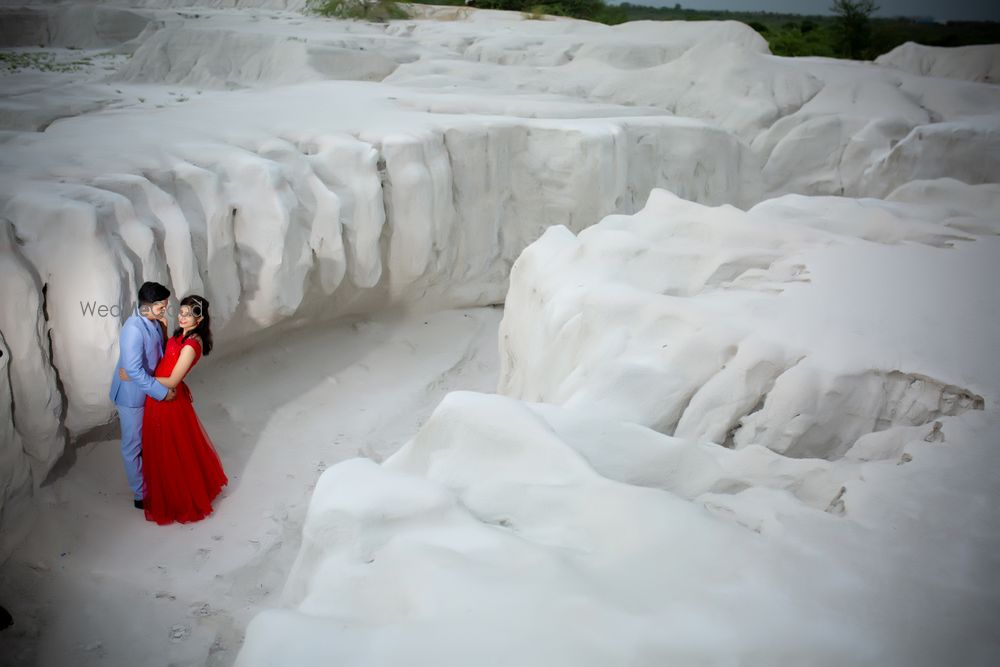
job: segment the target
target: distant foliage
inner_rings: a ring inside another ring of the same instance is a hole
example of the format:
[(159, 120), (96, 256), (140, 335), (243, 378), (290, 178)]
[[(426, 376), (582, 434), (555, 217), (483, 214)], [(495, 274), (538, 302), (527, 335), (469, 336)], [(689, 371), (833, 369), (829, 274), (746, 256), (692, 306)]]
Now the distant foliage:
[[(655, 7), (628, 3), (612, 6), (590, 0), (538, 4), (540, 0), (474, 0), (473, 7), (517, 11), (527, 20), (543, 20), (546, 15), (569, 16), (613, 25), (628, 21), (649, 20), (696, 20), (739, 21), (745, 23), (762, 35), (775, 55), (792, 56), (852, 57), (844, 42), (837, 16), (785, 14), (780, 13), (689, 9), (677, 3), (672, 7)], [(957, 46), (1000, 43), (1000, 22), (957, 22), (937, 23), (928, 19), (908, 17), (869, 17), (870, 34), (868, 44), (855, 58), (871, 59), (909, 41), (930, 46)], [(465, 0), (436, 0), (430, 4), (466, 7)]]
[[(625, 11), (617, 6), (608, 6), (601, 0), (554, 0), (540, 4), (538, 0), (475, 0), (471, 6), (482, 9), (494, 9), (521, 12), (525, 20), (543, 20), (546, 15), (570, 17), (613, 25), (629, 20)], [(465, 0), (439, 0), (429, 4), (444, 5), (465, 5)]]
[(380, 22), (395, 19), (408, 19), (408, 14), (392, 0), (309, 0), (307, 5), (313, 12), (323, 16), (345, 19), (354, 19)]
[(817, 56), (834, 57), (838, 55), (833, 46), (835, 40), (832, 34), (832, 28), (818, 29), (809, 21), (801, 24), (788, 24), (779, 29), (763, 36), (768, 39), (770, 49), (773, 54), (783, 56)]
[[(627, 18), (624, 11), (617, 7), (610, 7), (601, 0), (556, 0), (536, 7), (542, 10), (544, 14), (576, 18), (609, 24), (616, 24), (625, 22)], [(512, 5), (521, 4), (530, 9), (532, 4), (533, 0), (480, 0), (476, 6), (488, 8), (507, 9), (508, 7), (500, 5)]]
[(909, 41), (931, 46), (955, 46), (1000, 43), (1000, 22), (951, 22), (940, 24), (927, 19), (902, 17), (880, 18), (867, 17), (868, 34), (861, 30), (852, 48), (845, 38), (841, 16), (808, 16), (762, 12), (687, 9), (676, 5), (672, 7), (654, 7), (624, 3), (616, 7), (624, 12), (628, 21), (645, 20), (734, 20), (746, 23), (766, 39), (773, 54), (785, 56), (809, 56), (873, 58)]

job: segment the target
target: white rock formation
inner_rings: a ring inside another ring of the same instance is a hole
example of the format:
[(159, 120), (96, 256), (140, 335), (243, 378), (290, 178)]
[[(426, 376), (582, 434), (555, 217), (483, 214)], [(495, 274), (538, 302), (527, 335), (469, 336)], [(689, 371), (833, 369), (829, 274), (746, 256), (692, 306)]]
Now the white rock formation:
[[(520, 254), (504, 322), (502, 391), (518, 398), (566, 405), (567, 413), (499, 398), (463, 398), (443, 407), (445, 429), (429, 429), (385, 470), (359, 463), (331, 475), (332, 495), (318, 492), (310, 545), (291, 581), (292, 603), (342, 611), (309, 582), (327, 582), (358, 599), (366, 623), (401, 620), (396, 654), (374, 655), (346, 640), (341, 658), (364, 663), (420, 650), (447, 663), (446, 647), (410, 620), (429, 618), (427, 591), (455, 549), (485, 546), (468, 573), (467, 595), (499, 595), (497, 610), (469, 638), (468, 651), (483, 650), (503, 623), (528, 643), (510, 649), (524, 663), (651, 662), (702, 655), (710, 636), (659, 597), (690, 589), (691, 574), (650, 577), (649, 553), (670, 553), (692, 527), (705, 541), (676, 555), (682, 563), (704, 562), (718, 609), (753, 622), (731, 638), (751, 656), (765, 627), (748, 602), (774, 603), (735, 588), (729, 544), (748, 550), (761, 582), (782, 591), (787, 573), (774, 564), (796, 539), (770, 548), (690, 503), (780, 533), (784, 514), (826, 522), (845, 505), (841, 489), (861, 473), (840, 459), (897, 459), (943, 423), (960, 431), (995, 397), (997, 369), (979, 337), (947, 328), (951, 322), (976, 322), (977, 331), (995, 332), (995, 304), (976, 286), (995, 284), (1000, 88), (941, 76), (986, 80), (979, 50), (890, 58), (881, 65), (773, 57), (758, 33), (738, 23), (640, 23), (611, 27), (570, 20), (527, 21), (518, 13), (415, 7), (417, 19), (377, 25), (305, 17), (301, 0), (136, 0), (3, 6), (0, 44), (35, 64), (0, 74), (0, 341), (0, 509), (4, 522), (0, 561), (14, 533), (6, 526), (72, 439), (114, 418), (106, 396), (120, 325), (142, 280), (160, 280), (178, 296), (197, 290), (211, 300), (220, 342), (231, 349), (262, 330), (399, 305), (420, 308), (498, 303), (506, 298), (510, 268)], [(776, 661), (886, 662), (901, 642), (880, 648), (875, 630), (832, 613), (871, 602), (858, 588), (823, 580), (808, 595), (839, 601), (804, 626), (802, 601), (775, 609), (775, 618), (803, 629)], [(322, 536), (350, 534), (365, 544), (400, 543), (375, 510), (408, 516), (422, 506), (426, 520), (444, 531), (431, 549), (400, 547), (386, 573), (415, 558), (427, 576), (385, 610), (380, 581), (356, 583), (337, 566), (365, 569)], [(623, 632), (575, 644), (563, 633), (538, 644), (543, 619), (559, 614)], [(505, 597), (480, 574), (495, 564), (513, 578), (526, 562), (539, 572)], [(631, 447), (629, 458), (603, 456), (591, 431), (656, 444)], [(514, 512), (537, 545), (483, 526), (478, 515), (500, 518)], [(566, 517), (594, 514), (585, 496), (603, 498), (619, 510), (576, 526)], [(248, 642), (247, 664), (266, 657), (273, 630), (263, 629)], [(556, 495), (517, 496), (531, 479), (566, 482)], [(802, 573), (835, 566), (852, 551), (797, 563)], [(975, 658), (975, 636), (920, 626), (921, 638), (965, 638)], [(509, 455), (509, 477), (469, 476)], [(613, 525), (669, 525), (665, 533), (608, 532)], [(440, 601), (447, 622), (474, 598)], [(316, 619), (294, 631), (332, 636), (325, 620)], [(896, 493), (907, 477), (868, 471)], [(876, 521), (878, 499), (857, 505), (863, 521)], [(356, 475), (373, 485), (364, 495), (340, 484)], [(938, 656), (919, 641), (897, 655)], [(869, 571), (853, 571), (869, 590), (881, 590)], [(973, 574), (958, 573), (949, 604)], [(935, 571), (939, 549), (913, 575)], [(831, 639), (830, 627), (843, 629), (854, 645)], [(466, 411), (496, 428), (489, 439)], [(567, 569), (565, 553), (591, 553)], [(331, 557), (330, 578), (311, 569)], [(303, 638), (303, 663), (319, 649)], [(523, 438), (533, 446), (498, 452)]]
[[(971, 542), (948, 516), (963, 510), (972, 525), (996, 526), (996, 512), (918, 483), (928, 473), (954, 477), (958, 464), (940, 443), (924, 441), (933, 429), (891, 430), (910, 463), (794, 461), (757, 447), (736, 451), (669, 438), (644, 429), (553, 406), (532, 405), (497, 396), (450, 393), (415, 438), (381, 466), (359, 458), (328, 469), (316, 487), (304, 530), (303, 546), (284, 590), (284, 608), (260, 614), (250, 625), (237, 664), (242, 667), (288, 662), (300, 665), (471, 664), (488, 655), (503, 665), (716, 664), (750, 656), (756, 664), (931, 664), (949, 658), (964, 662), (985, 658), (998, 646), (987, 624), (996, 618), (995, 587), (982, 588), (994, 559), (979, 551), (962, 565), (949, 564), (948, 540), (957, 554)], [(955, 427), (948, 446), (996, 461), (995, 449)], [(974, 499), (985, 499), (997, 473), (974, 468), (964, 487)], [(900, 454), (894, 442), (870, 448), (867, 455)]]
[[(13, 374), (14, 393), (35, 397), (16, 422), (39, 482), (60, 454), (66, 431), (73, 437), (114, 417), (105, 389), (115, 359), (117, 330), (142, 279), (159, 279), (179, 295), (194, 291), (208, 296), (223, 337), (229, 342), (280, 322), (370, 310), (394, 304), (471, 305), (502, 301), (509, 267), (522, 248), (553, 223), (580, 230), (609, 212), (637, 210), (651, 187), (666, 187), (698, 201), (752, 203), (761, 197), (757, 160), (737, 138), (704, 122), (667, 116), (662, 110), (550, 97), (520, 96), (508, 117), (494, 115), (470, 94), (429, 96), (426, 90), (332, 81), (291, 82), (337, 75), (303, 66), (306, 51), (344, 44), (355, 56), (394, 44), (401, 60), (440, 54), (440, 48), (386, 33), (386, 28), (282, 14), (184, 13), (103, 7), (58, 5), (30, 10), (46, 14), (49, 25), (80, 27), (107, 15), (117, 21), (102, 39), (120, 38), (130, 57), (93, 54), (80, 72), (14, 72), (6, 110), (10, 126), (46, 129), (40, 133), (8, 132), (0, 165), (7, 177), (0, 188), (0, 206), (13, 234), (7, 261), (30, 277), (4, 283), (9, 305), (25, 301), (35, 325), (23, 326), (23, 310), (8, 309), (3, 316), (19, 319), (2, 330), (28, 361)], [(244, 59), (228, 39), (273, 49)], [(162, 81), (204, 82), (206, 89), (166, 90)], [(75, 68), (74, 51), (63, 49), (53, 63)], [(60, 42), (71, 46), (82, 39), (60, 27)], [(39, 334), (43, 300), (51, 336)], [(258, 90), (223, 93), (234, 81)], [(113, 83), (103, 80), (105, 67), (114, 68)]]
[[(555, 227), (523, 253), (513, 268), (501, 333), (502, 393), (525, 400), (551, 402), (653, 427), (665, 433), (739, 447), (755, 443), (789, 455), (838, 458), (865, 433), (898, 425), (914, 426), (983, 406), (982, 394), (992, 389), (994, 365), (983, 366), (988, 344), (968, 344), (960, 352), (946, 333), (951, 323), (974, 315), (947, 301), (947, 294), (978, 284), (989, 269), (997, 212), (965, 204), (962, 195), (968, 187), (936, 183), (942, 201), (922, 199), (911, 188), (907, 206), (876, 201), (790, 196), (763, 202), (745, 213), (731, 207), (707, 208), (655, 190), (645, 210), (631, 218), (613, 216), (577, 236)], [(984, 243), (938, 222), (945, 204), (961, 219), (984, 218)], [(997, 186), (978, 186), (979, 201), (996, 197)], [(926, 323), (928, 307), (937, 311), (938, 327)], [(860, 275), (881, 283), (861, 287)], [(889, 266), (895, 275), (879, 276)]]
[[(944, 122), (913, 129), (883, 156), (866, 169), (865, 174), (870, 184), (867, 188), (868, 193), (885, 196), (900, 186), (914, 180), (930, 180), (948, 177), (972, 184), (996, 182), (1000, 167), (1000, 116), (980, 116), (960, 122)], [(919, 160), (912, 159), (919, 154)]]
[(262, 26), (258, 16), (212, 12), (189, 19), (175, 17), (150, 24), (149, 34), (138, 43), (131, 59), (117, 74), (116, 78), (124, 81), (165, 83), (214, 88), (252, 87), (334, 79), (381, 81), (402, 63), (416, 60), (425, 50), (414, 41), (386, 35), (384, 29), (375, 24), (345, 21), (270, 21)]
[[(94, 318), (86, 304), (126, 305), (140, 280), (158, 277), (178, 294), (203, 292), (213, 304), (219, 327), (232, 338), (289, 318), (310, 304), (328, 316), (423, 298), (471, 305), (502, 301), (509, 264), (549, 224), (563, 224), (579, 230), (614, 210), (634, 210), (648, 187), (675, 185), (689, 196), (714, 202), (754, 198), (753, 174), (745, 148), (726, 134), (698, 123), (667, 118), (536, 121), (532, 120), (441, 123), (431, 115), (393, 111), (389, 93), (327, 83), (325, 89), (290, 88), (279, 98), (247, 93), (237, 104), (256, 118), (279, 114), (283, 119), (273, 134), (248, 124), (230, 123), (230, 131), (243, 133), (227, 144), (189, 131), (193, 125), (220, 123), (232, 106), (214, 97), (165, 112), (154, 133), (144, 129), (146, 114), (127, 112), (65, 121), (22, 145), (10, 146), (2, 161), (63, 175), (62, 182), (19, 178), (3, 188), (5, 218), (12, 222), (23, 252), (47, 289), (54, 351), (69, 397), (68, 427), (75, 433), (106, 420), (110, 411), (101, 388), (116, 356), (117, 318)], [(344, 128), (322, 126), (322, 108), (349, 95), (355, 104), (341, 104), (346, 116), (383, 113), (383, 126), (355, 137)], [(339, 307), (325, 298), (341, 290), (348, 302)], [(74, 153), (90, 156), (84, 170), (72, 165)], [(706, 166), (696, 174), (689, 173), (692, 161)]]
[[(119, 46), (139, 36), (149, 26), (150, 18), (147, 14), (119, 6), (105, 6), (92, 2), (62, 3), (51, 2), (47, 3), (5, 2), (0, 5), (0, 43), (4, 46), (32, 46), (73, 47), (79, 49), (95, 49)], [(2, 5), (16, 5), (9, 8)]]
[(514, 263), (501, 332), (502, 396), (450, 393), (412, 441), (381, 466), (358, 458), (326, 471), (312, 498), (300, 552), (278, 608), (253, 620), (236, 665), (250, 667), (286, 660), (301, 664), (467, 664), (490, 654), (506, 665), (718, 664), (737, 658), (760, 664), (932, 664), (986, 660), (1000, 648), (994, 634), (1000, 591), (993, 581), (1000, 516), (990, 500), (1000, 484), (995, 432), (1000, 424), (1000, 360), (990, 351), (1000, 330), (1000, 306), (991, 287), (1000, 250), (999, 187), (942, 180), (909, 183), (885, 201), (787, 195), (742, 211), (729, 206), (712, 208), (655, 190), (643, 212), (610, 217), (578, 234), (552, 227)]
[(929, 46), (908, 42), (875, 59), (876, 64), (923, 76), (953, 78), (986, 83), (1000, 83), (1000, 45), (992, 44), (949, 48)]
[[(31, 266), (18, 249), (18, 243), (10, 223), (3, 223), (0, 233), (0, 295), (4, 305), (0, 312), (0, 331), (4, 331), (9, 377), (5, 381), (12, 394), (6, 398), (11, 413), (16, 406), (17, 430), (23, 450), (32, 466), (36, 479), (42, 479), (63, 450), (66, 438), (60, 421), (63, 405), (62, 396), (57, 389), (59, 381), (50, 357), (49, 336), (44, 299), (45, 292)], [(10, 359), (17, 359), (10, 365)]]
[(13, 418), (14, 398), (10, 380), (10, 350), (0, 333), (0, 399), (0, 487), (3, 501), (2, 508), (8, 517), (16, 517), (20, 519), (9, 518), (4, 523), (4, 538), (0, 543), (0, 561), (5, 561), (13, 548), (22, 537), (28, 528), (28, 519), (33, 514), (30, 502), (33, 487), (30, 467), (21, 438), (14, 426)]

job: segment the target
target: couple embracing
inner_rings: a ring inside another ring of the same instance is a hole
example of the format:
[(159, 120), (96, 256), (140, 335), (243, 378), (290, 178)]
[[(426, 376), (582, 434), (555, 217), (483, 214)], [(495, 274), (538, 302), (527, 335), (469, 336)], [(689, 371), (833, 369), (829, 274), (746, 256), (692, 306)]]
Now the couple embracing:
[(183, 380), (203, 355), (208, 355), (212, 349), (209, 304), (202, 296), (190, 295), (181, 300), (178, 313), (178, 326), (169, 337), (166, 313), (170, 291), (159, 283), (145, 282), (138, 292), (138, 311), (125, 321), (119, 339), (120, 354), (109, 395), (118, 409), (122, 433), (121, 451), (129, 484), (134, 494), (134, 507), (144, 509), (146, 519), (161, 524), (198, 521), (212, 513), (211, 502), (228, 482), (218, 457), (193, 408), (191, 392)]

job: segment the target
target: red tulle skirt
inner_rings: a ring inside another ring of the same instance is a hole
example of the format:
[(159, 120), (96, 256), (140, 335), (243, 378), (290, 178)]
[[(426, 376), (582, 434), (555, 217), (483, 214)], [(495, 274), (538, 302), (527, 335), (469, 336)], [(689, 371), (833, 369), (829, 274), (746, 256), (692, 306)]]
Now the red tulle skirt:
[(144, 509), (146, 519), (163, 525), (175, 522), (186, 523), (200, 520), (212, 513), (212, 502), (228, 482), (217, 454), (193, 408), (190, 391), (182, 382), (177, 388), (176, 399), (169, 401), (160, 401), (147, 397), (144, 409), (142, 439), (143, 474), (145, 483)]

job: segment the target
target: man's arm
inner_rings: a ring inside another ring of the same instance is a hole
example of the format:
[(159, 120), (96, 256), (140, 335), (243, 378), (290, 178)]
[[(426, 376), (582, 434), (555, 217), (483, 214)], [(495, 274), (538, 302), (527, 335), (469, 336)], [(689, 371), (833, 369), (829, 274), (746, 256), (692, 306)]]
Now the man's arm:
[(168, 389), (154, 379), (145, 369), (142, 360), (144, 345), (141, 334), (135, 327), (126, 326), (122, 330), (119, 342), (124, 370), (143, 392), (157, 400), (163, 401), (167, 397)]
[(195, 360), (196, 353), (193, 347), (189, 345), (184, 345), (179, 353), (179, 357), (169, 377), (156, 377), (156, 381), (171, 389), (176, 388), (184, 378), (190, 369)]

